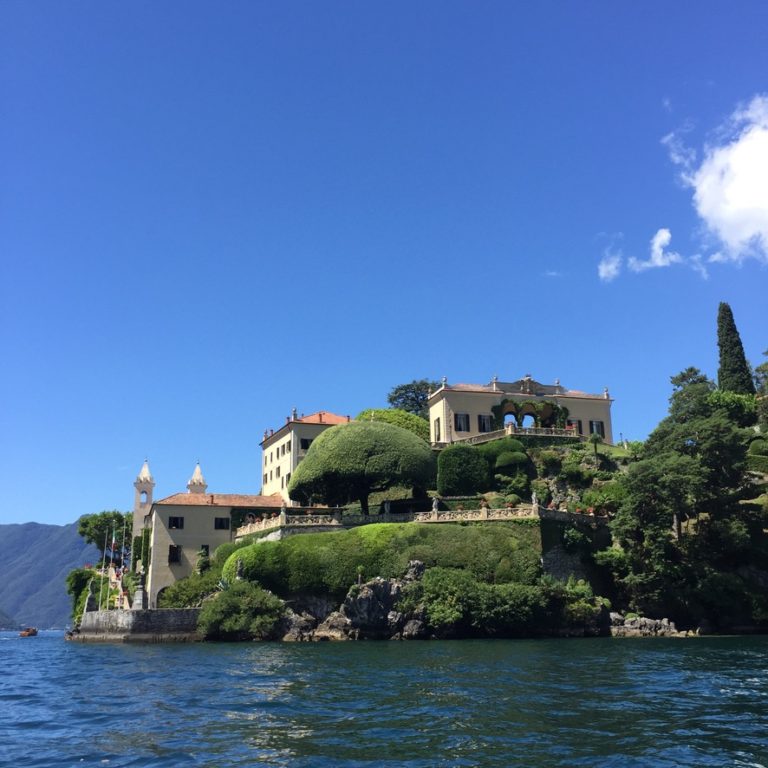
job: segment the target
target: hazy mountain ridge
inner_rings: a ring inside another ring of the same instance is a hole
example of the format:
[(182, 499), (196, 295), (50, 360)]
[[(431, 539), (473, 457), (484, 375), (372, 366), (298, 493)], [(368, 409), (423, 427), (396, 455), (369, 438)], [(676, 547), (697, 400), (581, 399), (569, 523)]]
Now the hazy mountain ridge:
[(0, 525), (0, 611), (10, 618), (9, 629), (19, 624), (36, 626), (40, 628), (63, 627), (71, 623), (71, 600), (66, 591), (65, 578), (72, 569), (95, 562), (99, 555), (97, 549), (85, 543), (77, 532), (77, 523), (61, 526), (32, 523)]

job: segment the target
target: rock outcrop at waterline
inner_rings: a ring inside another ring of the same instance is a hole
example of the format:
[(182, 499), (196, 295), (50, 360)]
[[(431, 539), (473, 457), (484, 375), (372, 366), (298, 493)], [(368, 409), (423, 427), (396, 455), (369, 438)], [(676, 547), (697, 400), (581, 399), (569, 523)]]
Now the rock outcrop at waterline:
[(352, 587), (340, 607), (319, 619), (306, 610), (299, 612), (289, 611), (283, 623), (282, 640), (287, 641), (310, 641), (377, 639), (419, 639), (429, 636), (423, 608), (419, 607), (412, 612), (404, 613), (398, 607), (403, 590), (409, 584), (422, 578), (425, 568), (424, 564), (419, 561), (410, 561), (405, 575), (399, 579), (387, 579), (379, 577)]
[(686, 637), (687, 633), (678, 631), (675, 624), (666, 618), (660, 619), (654, 619), (643, 617), (634, 617), (626, 618), (621, 614), (613, 612), (610, 614), (611, 624), (610, 632), (612, 637)]

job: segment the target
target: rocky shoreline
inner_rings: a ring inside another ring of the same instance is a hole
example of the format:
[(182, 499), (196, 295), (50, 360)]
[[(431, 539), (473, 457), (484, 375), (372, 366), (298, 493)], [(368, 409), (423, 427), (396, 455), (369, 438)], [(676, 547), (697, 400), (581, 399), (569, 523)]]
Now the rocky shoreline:
[[(286, 642), (309, 642), (363, 640), (414, 640), (435, 638), (430, 630), (424, 610), (420, 605), (408, 613), (398, 609), (404, 588), (423, 577), (425, 565), (418, 561), (411, 561), (404, 576), (398, 579), (375, 578), (354, 586), (339, 607), (335, 609), (326, 601), (314, 599), (307, 602), (299, 600), (289, 607), (286, 616), (279, 627), (275, 638)], [(597, 620), (585, 626), (563, 628), (554, 636), (563, 637), (692, 637), (699, 633), (678, 631), (674, 623), (666, 619), (653, 619), (631, 616), (627, 618), (620, 614), (603, 610)]]

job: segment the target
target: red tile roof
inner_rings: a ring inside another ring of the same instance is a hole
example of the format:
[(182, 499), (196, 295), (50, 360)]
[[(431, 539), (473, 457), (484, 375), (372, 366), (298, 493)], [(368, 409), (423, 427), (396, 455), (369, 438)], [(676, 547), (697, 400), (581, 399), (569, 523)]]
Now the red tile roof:
[(328, 424), (335, 425), (349, 422), (350, 418), (347, 416), (342, 416), (325, 411), (318, 411), (318, 412), (305, 416), (303, 414), (301, 418), (296, 420), (301, 423), (324, 424)]
[(259, 495), (194, 493), (178, 493), (155, 502), (155, 505), (213, 506), (228, 507), (257, 507), (280, 508), (284, 502), (279, 492), (268, 496)]

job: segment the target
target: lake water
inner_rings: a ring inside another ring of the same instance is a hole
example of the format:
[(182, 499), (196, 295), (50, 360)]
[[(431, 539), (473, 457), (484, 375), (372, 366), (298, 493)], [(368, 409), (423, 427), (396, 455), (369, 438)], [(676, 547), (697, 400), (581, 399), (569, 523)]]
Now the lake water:
[(10, 766), (372, 766), (768, 766), (768, 638), (714, 638), (683, 640), (580, 640), (339, 643), (335, 644), (220, 644), (141, 646), (65, 644), (61, 633), (41, 633), (37, 638), (19, 639), (15, 633), (0, 633), (0, 766)]

